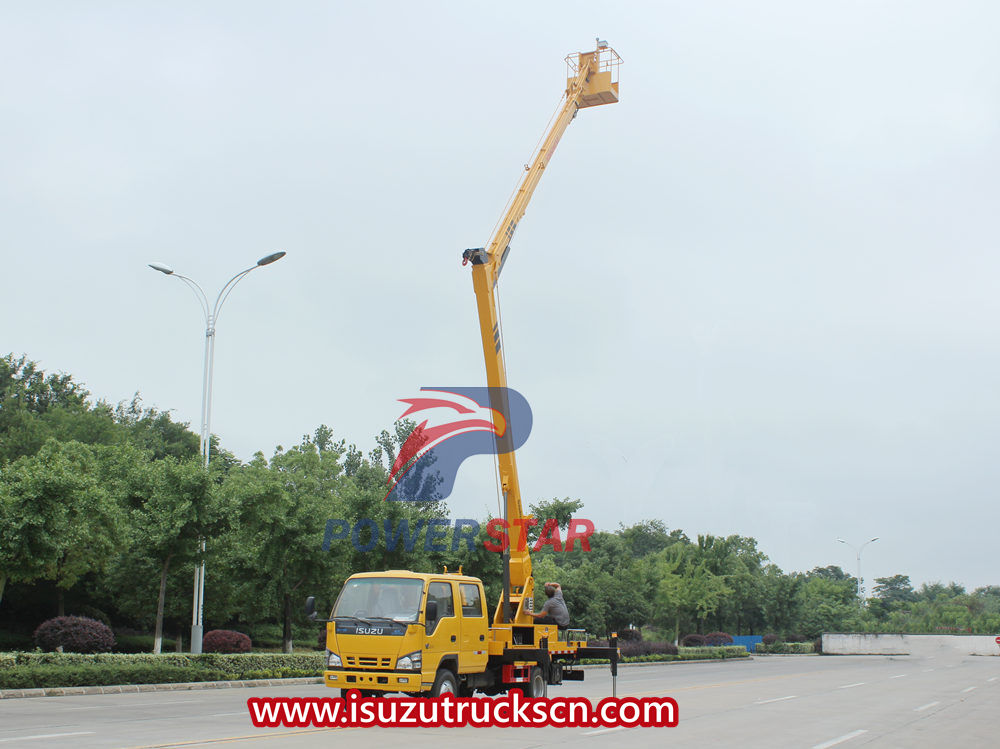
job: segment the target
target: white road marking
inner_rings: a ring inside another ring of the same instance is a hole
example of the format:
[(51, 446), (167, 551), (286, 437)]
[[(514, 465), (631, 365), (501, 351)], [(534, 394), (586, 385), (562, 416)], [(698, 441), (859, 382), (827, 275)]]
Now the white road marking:
[(903, 678), (907, 676), (907, 674), (900, 674), (902, 675), (898, 675), (890, 677), (890, 679), (894, 679)]
[(930, 708), (940, 704), (940, 701), (934, 701), (921, 706), (914, 709), (915, 712), (923, 711)]
[(583, 732), (581, 735), (587, 736), (604, 734), (616, 731), (625, 730), (625, 727), (621, 726), (609, 728), (586, 732)]
[(32, 735), (0, 739), (0, 742), (23, 741), (41, 739), (56, 738), (85, 735), (91, 735), (95, 733), (91, 731), (83, 731), (79, 732), (34, 735)]
[(974, 686), (970, 686), (962, 690), (962, 693), (967, 693), (972, 691), (978, 688)]
[(924, 669), (924, 673), (932, 672), (934, 671), (933, 667), (932, 669)]
[(788, 700), (797, 698), (797, 696), (787, 696), (783, 697), (776, 698), (760, 701), (753, 703), (759, 705)]
[(850, 740), (862, 735), (868, 731), (864, 729), (860, 729), (833, 739), (823, 743), (815, 745), (812, 749), (825, 749)]
[(998, 677), (995, 676), (988, 679), (987, 678), (987, 682), (991, 682), (995, 681)]
[(864, 682), (857, 682), (859, 683), (854, 683), (838, 687), (838, 689), (845, 689), (863, 685), (866, 683)]
[(238, 715), (247, 715), (249, 711), (245, 710), (241, 710), (243, 711), (231, 712), (219, 713), (213, 714), (206, 717), (220, 717)]

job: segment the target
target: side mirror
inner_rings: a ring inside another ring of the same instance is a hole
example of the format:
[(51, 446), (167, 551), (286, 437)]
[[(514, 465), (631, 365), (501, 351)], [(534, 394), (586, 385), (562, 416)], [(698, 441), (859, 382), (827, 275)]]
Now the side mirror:
[(316, 618), (315, 603), (315, 596), (310, 596), (306, 598), (304, 610), (307, 618), (314, 622)]
[(426, 618), (427, 624), (438, 619), (438, 604), (436, 600), (429, 600), (426, 605)]

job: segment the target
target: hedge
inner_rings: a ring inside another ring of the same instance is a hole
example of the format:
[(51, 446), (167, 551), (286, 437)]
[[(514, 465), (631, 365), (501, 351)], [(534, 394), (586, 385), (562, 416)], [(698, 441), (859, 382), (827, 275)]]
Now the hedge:
[(0, 653), (0, 688), (27, 688), (132, 684), (301, 677), (318, 676), (323, 673), (324, 654), (165, 654), (161, 655), (108, 653), (92, 654), (21, 652), (17, 653)]
[[(749, 654), (743, 646), (707, 646), (703, 647), (678, 647), (678, 654), (652, 654), (637, 656), (623, 656), (619, 661), (623, 663), (662, 662), (719, 659), (748, 658)], [(594, 664), (607, 664), (608, 660), (585, 659), (580, 662), (585, 665)]]
[(761, 654), (811, 654), (817, 652), (814, 642), (777, 642), (766, 646), (763, 642), (757, 644), (755, 652)]

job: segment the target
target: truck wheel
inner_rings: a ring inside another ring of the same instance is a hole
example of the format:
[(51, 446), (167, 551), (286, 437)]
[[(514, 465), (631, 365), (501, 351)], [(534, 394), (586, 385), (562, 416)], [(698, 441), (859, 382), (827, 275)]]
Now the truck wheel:
[(437, 697), (446, 694), (457, 696), (458, 692), (458, 685), (457, 680), (453, 672), (445, 668), (438, 670), (435, 680), (430, 693), (430, 697)]
[(547, 697), (547, 685), (546, 680), (540, 667), (533, 667), (530, 676), (530, 680), (525, 691), (525, 696), (533, 698)]

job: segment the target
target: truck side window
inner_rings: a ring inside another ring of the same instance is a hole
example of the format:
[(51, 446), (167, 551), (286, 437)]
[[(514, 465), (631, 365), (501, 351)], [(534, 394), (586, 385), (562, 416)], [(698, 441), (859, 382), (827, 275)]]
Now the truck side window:
[(442, 582), (431, 582), (428, 588), (428, 601), (433, 600), (437, 601), (438, 617), (432, 625), (428, 621), (428, 635), (436, 629), (437, 623), (441, 619), (447, 617), (453, 617), (455, 614), (451, 583)]
[(463, 617), (482, 617), (482, 604), (480, 590), (478, 586), (474, 584), (459, 584), (462, 601), (462, 611)]

